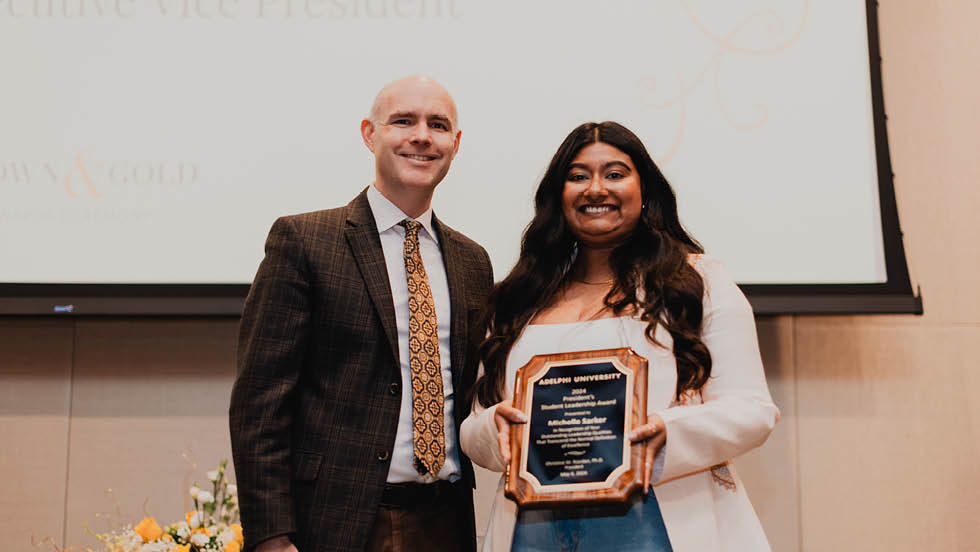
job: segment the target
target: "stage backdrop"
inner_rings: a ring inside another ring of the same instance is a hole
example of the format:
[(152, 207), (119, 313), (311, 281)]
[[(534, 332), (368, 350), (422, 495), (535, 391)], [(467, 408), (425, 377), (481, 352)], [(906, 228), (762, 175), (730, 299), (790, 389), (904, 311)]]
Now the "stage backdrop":
[(880, 97), (874, 10), (861, 0), (626, 1), (554, 0), (0, 0), (0, 57), (4, 86), (0, 114), (0, 313), (99, 312), (85, 297), (154, 296), (230, 297), (222, 308), (233, 312), (256, 270), (267, 231), (277, 216), (343, 205), (373, 180), (373, 161), (358, 132), (376, 91), (391, 79), (413, 73), (426, 73), (445, 83), (457, 100), (463, 134), (459, 155), (436, 195), (434, 210), (442, 219), (486, 246), (499, 279), (515, 262), (521, 232), (531, 216), (532, 191), (563, 136), (582, 121), (617, 120), (638, 133), (677, 191), (682, 221), (711, 254), (720, 257), (753, 297), (792, 292), (804, 298), (783, 309), (805, 311), (805, 298), (881, 292), (911, 298), (894, 208)]

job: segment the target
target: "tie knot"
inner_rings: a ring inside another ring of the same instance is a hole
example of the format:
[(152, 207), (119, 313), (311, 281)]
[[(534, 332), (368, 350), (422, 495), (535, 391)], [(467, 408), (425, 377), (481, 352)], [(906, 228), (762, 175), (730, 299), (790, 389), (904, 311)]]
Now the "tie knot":
[(398, 224), (402, 226), (406, 229), (406, 236), (417, 236), (420, 229), (422, 225), (417, 221), (409, 219), (405, 219)]

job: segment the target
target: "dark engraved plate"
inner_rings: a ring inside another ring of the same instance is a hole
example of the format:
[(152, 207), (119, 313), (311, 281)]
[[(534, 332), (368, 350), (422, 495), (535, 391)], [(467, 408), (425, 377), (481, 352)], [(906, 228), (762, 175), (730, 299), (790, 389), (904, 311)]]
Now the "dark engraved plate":
[(536, 355), (518, 371), (513, 405), (528, 414), (529, 422), (511, 427), (512, 456), (506, 479), (505, 494), (523, 507), (556, 507), (586, 503), (625, 502), (640, 485), (642, 475), (639, 468), (642, 445), (632, 445), (628, 439), (629, 431), (646, 420), (647, 361), (628, 348)]
[(623, 465), (627, 396), (627, 376), (619, 371), (611, 362), (553, 366), (533, 385), (526, 470), (543, 486), (590, 482), (605, 482), (616, 466)]

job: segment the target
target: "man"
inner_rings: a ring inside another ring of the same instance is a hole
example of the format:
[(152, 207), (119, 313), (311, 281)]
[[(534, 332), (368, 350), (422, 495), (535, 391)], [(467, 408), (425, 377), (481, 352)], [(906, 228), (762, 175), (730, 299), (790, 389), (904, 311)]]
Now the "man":
[(469, 409), (464, 397), (477, 372), (468, 339), (494, 279), (485, 249), (440, 222), (429, 208), (435, 187), (446, 175), (460, 143), (455, 102), (441, 85), (425, 77), (407, 77), (382, 88), (361, 128), (362, 139), (375, 156), (376, 181), (345, 207), (281, 218), (271, 228), (264, 258), (248, 296), (241, 322), (238, 356), (239, 373), (231, 397), (230, 424), (246, 550), (316, 552), (342, 550), (474, 550), (475, 542), (472, 491), (474, 481), (471, 463), (458, 451), (458, 430)]

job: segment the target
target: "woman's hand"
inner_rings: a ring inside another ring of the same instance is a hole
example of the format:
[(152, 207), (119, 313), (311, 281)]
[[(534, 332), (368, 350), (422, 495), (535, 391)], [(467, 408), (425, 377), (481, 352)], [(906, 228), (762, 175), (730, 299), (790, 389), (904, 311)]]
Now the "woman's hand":
[(651, 480), (654, 461), (655, 456), (664, 445), (666, 441), (666, 429), (665, 424), (660, 416), (656, 414), (648, 416), (647, 423), (634, 429), (629, 436), (632, 443), (644, 442), (644, 448), (642, 456), (643, 460), (643, 485), (644, 493), (648, 493), (651, 487)]
[(511, 457), (510, 436), (510, 428), (511, 424), (519, 424), (526, 423), (527, 419), (526, 415), (518, 409), (513, 407), (507, 402), (503, 401), (497, 405), (495, 412), (494, 419), (498, 432), (497, 439), (500, 452), (505, 463), (509, 463)]

